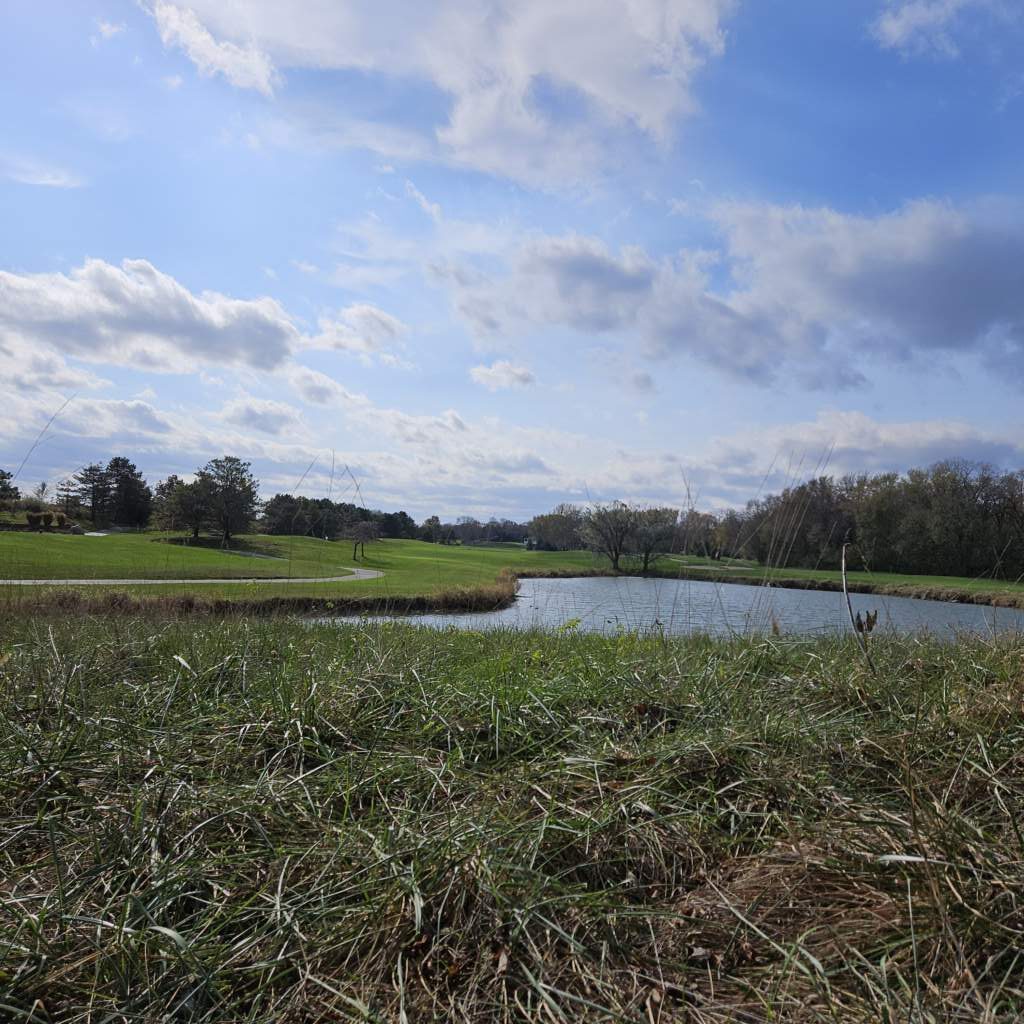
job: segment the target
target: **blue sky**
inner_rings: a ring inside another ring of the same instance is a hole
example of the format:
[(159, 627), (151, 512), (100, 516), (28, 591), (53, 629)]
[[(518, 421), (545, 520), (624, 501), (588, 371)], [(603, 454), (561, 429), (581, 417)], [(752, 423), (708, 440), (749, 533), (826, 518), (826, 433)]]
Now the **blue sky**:
[(339, 3), (335, 0), (45, 2), (6, 5), (0, 16), (0, 393), (0, 465), (17, 468), (52, 414), (62, 410), (25, 463), (20, 482), (56, 481), (87, 461), (128, 453), (154, 480), (227, 452), (252, 458), (265, 492), (359, 493), (368, 504), (415, 514), (530, 516), (564, 500), (620, 498), (724, 507), (813, 471), (897, 470), (951, 456), (1024, 466), (1024, 198), (1021, 194), (1024, 14), (1012, 0), (865, 0), (840, 4), (730, 0), (611, 0)]

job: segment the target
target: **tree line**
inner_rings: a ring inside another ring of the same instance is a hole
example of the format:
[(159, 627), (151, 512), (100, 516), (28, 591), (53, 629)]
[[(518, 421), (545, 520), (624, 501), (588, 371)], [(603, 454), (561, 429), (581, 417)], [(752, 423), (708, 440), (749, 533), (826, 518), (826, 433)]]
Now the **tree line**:
[(782, 567), (838, 567), (844, 544), (852, 545), (855, 557), (872, 570), (942, 575), (1015, 577), (1024, 575), (1024, 470), (1001, 471), (985, 464), (952, 459), (898, 473), (821, 476), (749, 502), (742, 508), (715, 512), (632, 505), (619, 501), (582, 507), (566, 503), (526, 523), (494, 518), (484, 522), (469, 516), (446, 522), (434, 514), (418, 524), (407, 512), (384, 512), (341, 501), (279, 493), (263, 503), (249, 463), (231, 455), (209, 461), (188, 482), (173, 474), (151, 488), (132, 460), (121, 456), (86, 466), (51, 490), (43, 483), (23, 498), (8, 472), (0, 470), (0, 508), (20, 506), (31, 514), (54, 513), (97, 526), (143, 527), (216, 533), (224, 542), (255, 527), (265, 533), (353, 540), (356, 545), (382, 538), (419, 539), (439, 544), (516, 543), (543, 550), (596, 550), (615, 566), (649, 570), (666, 552), (746, 559)]
[(946, 459), (929, 467), (894, 473), (822, 476), (748, 502), (743, 508), (714, 513), (695, 510), (648, 509), (619, 502), (583, 508), (565, 503), (529, 522), (530, 543), (547, 550), (593, 549), (608, 557), (615, 568), (626, 561), (647, 568), (667, 551), (713, 558), (738, 558), (781, 567), (838, 568), (844, 545), (851, 545), (854, 559), (871, 570), (939, 575), (1015, 578), (1024, 575), (1024, 471), (999, 471), (988, 464)]

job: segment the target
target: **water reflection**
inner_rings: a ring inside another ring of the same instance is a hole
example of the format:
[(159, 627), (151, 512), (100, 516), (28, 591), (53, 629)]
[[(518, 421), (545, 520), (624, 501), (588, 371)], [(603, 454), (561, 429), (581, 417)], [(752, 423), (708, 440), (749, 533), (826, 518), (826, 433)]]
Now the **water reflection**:
[[(768, 632), (776, 627), (784, 634), (801, 635), (851, 630), (843, 594), (835, 592), (786, 589), (710, 582), (626, 577), (562, 579), (529, 579), (521, 581), (518, 600), (509, 608), (485, 614), (430, 614), (395, 617), (426, 626), (470, 629), (509, 628), (577, 628), (585, 632), (658, 631), (679, 636), (691, 633), (729, 635)], [(1024, 632), (1024, 611), (908, 598), (855, 594), (851, 596), (855, 612), (880, 611), (876, 632), (895, 631), (906, 633), (926, 631), (945, 637), (961, 633)]]

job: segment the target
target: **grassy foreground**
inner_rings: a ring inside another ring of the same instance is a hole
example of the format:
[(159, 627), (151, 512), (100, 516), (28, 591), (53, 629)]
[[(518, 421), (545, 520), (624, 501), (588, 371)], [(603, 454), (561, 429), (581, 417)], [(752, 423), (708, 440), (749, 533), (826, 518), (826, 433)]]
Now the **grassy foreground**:
[(1008, 641), (940, 646), (906, 639), (877, 645), (878, 678), (866, 674), (850, 643), (639, 639), (632, 636), (432, 633), (398, 625), (309, 628), (275, 620), (69, 620), (46, 626), (11, 618), (0, 625), (0, 1018), (39, 1021), (637, 1021), (1015, 1021), (1024, 1011), (1024, 645)]

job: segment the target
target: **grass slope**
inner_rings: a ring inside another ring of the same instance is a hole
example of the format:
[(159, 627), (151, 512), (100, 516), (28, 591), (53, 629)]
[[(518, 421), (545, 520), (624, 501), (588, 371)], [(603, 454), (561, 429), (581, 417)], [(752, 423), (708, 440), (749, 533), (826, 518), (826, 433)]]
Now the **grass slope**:
[(46, 626), (8, 619), (0, 631), (0, 1001), (11, 1020), (338, 1021), (868, 1022), (1021, 1020), (1024, 923), (1024, 645), (885, 642), (875, 648), (879, 677), (867, 676), (850, 642), (801, 643), (435, 633), (399, 626), (315, 628), (265, 620), (189, 623), (73, 619)]
[(232, 553), (212, 544), (183, 544), (181, 534), (128, 533), (94, 537), (63, 534), (0, 532), (0, 578), (93, 578), (230, 578), (340, 575), (351, 562), (351, 547), (304, 537), (245, 537)]
[[(1007, 604), (1024, 607), (1024, 581), (995, 579), (988, 577), (977, 578), (857, 571), (848, 571), (850, 590), (943, 599), (974, 600), (984, 603), (1005, 599)], [(745, 560), (714, 560), (691, 556), (671, 556), (658, 566), (663, 569), (671, 564), (682, 575), (692, 578), (756, 584), (770, 582), (774, 585), (832, 589), (841, 589), (841, 575), (840, 570), (767, 567)]]
[[(0, 532), (0, 578), (272, 578), (336, 576), (353, 565), (384, 572), (384, 578), (321, 584), (204, 585), (201, 591), (187, 585), (135, 589), (142, 602), (184, 599), (276, 608), (292, 604), (334, 602), (357, 611), (362, 606), (406, 608), (412, 599), (428, 599), (457, 611), (473, 591), (477, 592), (478, 608), (501, 601), (508, 588), (494, 583), (505, 572), (532, 576), (584, 574), (607, 571), (608, 562), (587, 552), (532, 552), (514, 544), (460, 547), (394, 539), (370, 545), (357, 563), (351, 559), (352, 549), (346, 542), (324, 542), (310, 538), (249, 536), (241, 542), (246, 552), (275, 556), (265, 559), (224, 552), (215, 546), (187, 546), (172, 542), (172, 534), (121, 534), (98, 538)], [(882, 573), (851, 572), (848, 577), (853, 590), (1024, 607), (1024, 582)], [(775, 569), (750, 563), (670, 556), (657, 564), (659, 575), (718, 581), (834, 589), (841, 587), (840, 574), (835, 570)], [(49, 597), (10, 586), (0, 595), (7, 604), (38, 605)], [(94, 590), (76, 599), (80, 605), (98, 607), (102, 602)], [(118, 586), (116, 591), (133, 593), (131, 586)]]
[[(404, 607), (410, 599), (427, 597), (457, 609), (461, 600), (474, 591), (481, 602), (507, 600), (507, 584), (495, 584), (502, 572), (593, 572), (601, 564), (587, 552), (550, 553), (525, 551), (520, 545), (446, 546), (416, 541), (388, 540), (366, 546), (365, 556), (353, 563), (351, 546), (344, 542), (325, 542), (307, 538), (249, 536), (244, 541), (252, 550), (283, 556), (279, 562), (166, 543), (159, 534), (115, 535), (99, 538), (0, 533), (0, 578), (157, 578), (304, 577), (341, 575), (339, 567), (355, 565), (384, 572), (383, 578), (320, 584), (248, 584), (204, 585), (201, 590), (187, 585), (138, 588), (119, 586), (110, 591), (131, 594), (155, 606), (197, 595), (201, 601), (230, 601), (250, 606), (284, 607), (288, 602), (346, 602), (357, 607), (361, 602)], [(32, 607), (53, 600), (54, 594), (35, 588), (6, 587), (1, 595), (8, 606)], [(88, 593), (78, 592), (81, 606), (100, 606), (105, 588), (89, 588)]]

